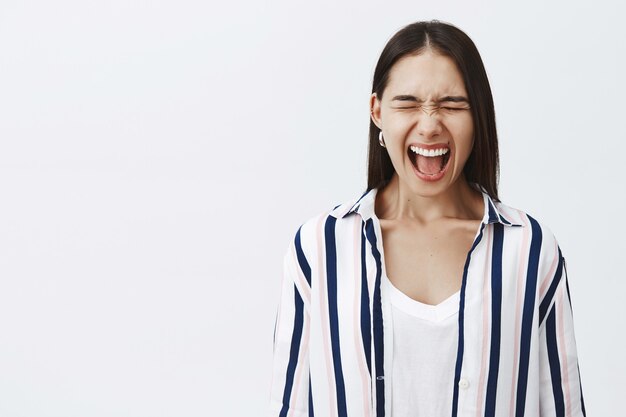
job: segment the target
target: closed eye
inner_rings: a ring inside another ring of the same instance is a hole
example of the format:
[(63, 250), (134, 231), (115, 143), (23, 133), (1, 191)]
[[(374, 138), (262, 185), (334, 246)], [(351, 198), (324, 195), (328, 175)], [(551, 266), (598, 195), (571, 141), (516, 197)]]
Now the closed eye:
[[(446, 107), (441, 107), (441, 109), (456, 111), (467, 110), (470, 108), (464, 108)], [(409, 107), (396, 107), (396, 109), (414, 109), (420, 107), (418, 106), (413, 106)]]

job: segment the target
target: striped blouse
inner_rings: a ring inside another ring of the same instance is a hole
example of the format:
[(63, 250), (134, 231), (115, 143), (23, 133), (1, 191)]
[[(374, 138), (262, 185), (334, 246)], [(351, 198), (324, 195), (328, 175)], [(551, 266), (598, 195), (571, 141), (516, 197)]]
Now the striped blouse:
[[(393, 357), (393, 323), (386, 286), (380, 286), (385, 266), (380, 223), (374, 212), (376, 187), (351, 200), (307, 220), (299, 227), (284, 256), (281, 295), (273, 333), (273, 362), (270, 389), (270, 417), (393, 417), (391, 406), (391, 373)], [(459, 300), (458, 338), (452, 398), (452, 417), (509, 416), (513, 417), (586, 416), (575, 339), (572, 308), (565, 259), (554, 235), (548, 227), (523, 211), (493, 200), (483, 191), (484, 215), (465, 261)]]

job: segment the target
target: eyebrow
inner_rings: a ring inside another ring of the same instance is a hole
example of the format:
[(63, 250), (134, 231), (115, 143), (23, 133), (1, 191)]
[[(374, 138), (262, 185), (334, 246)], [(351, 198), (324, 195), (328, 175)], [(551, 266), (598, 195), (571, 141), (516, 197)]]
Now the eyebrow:
[[(436, 103), (449, 102), (464, 102), (469, 104), (469, 100), (463, 96), (446, 96), (436, 100)], [(398, 95), (393, 97), (392, 101), (411, 101), (423, 104), (424, 100), (419, 98), (412, 95)]]

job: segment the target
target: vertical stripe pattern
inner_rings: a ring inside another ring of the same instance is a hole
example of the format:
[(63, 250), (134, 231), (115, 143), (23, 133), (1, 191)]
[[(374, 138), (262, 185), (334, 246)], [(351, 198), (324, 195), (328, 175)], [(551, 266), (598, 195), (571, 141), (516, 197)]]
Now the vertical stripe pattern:
[(373, 296), (373, 313), (375, 368), (376, 417), (384, 417), (385, 411), (385, 405), (384, 390), (385, 386), (383, 364), (384, 366), (384, 348), (383, 344), (384, 336), (382, 312), (381, 285), (382, 269), (380, 252), (378, 250), (377, 241), (372, 218), (366, 222), (366, 236), (370, 243), (371, 251), (375, 261), (376, 269), (375, 288)]
[(535, 219), (528, 215), (531, 226), (531, 232), (532, 234), (525, 288), (520, 341), (520, 353), (518, 375), (515, 417), (521, 417), (525, 415), (526, 399), (526, 394), (528, 383), (531, 334), (533, 327), (536, 289), (542, 236), (541, 228)]
[[(450, 359), (452, 389), (448, 394), (451, 403), (443, 404), (453, 417), (493, 417), (504, 415), (519, 417), (551, 416), (586, 417), (574, 327), (572, 302), (565, 258), (555, 236), (547, 226), (523, 211), (494, 200), (483, 190), (484, 211), (482, 220), (464, 262), (459, 301), (456, 353)], [(394, 368), (403, 365), (394, 362), (393, 369), (387, 367), (394, 350), (384, 342), (393, 342), (393, 320), (387, 320), (388, 302), (381, 284), (384, 272), (382, 238), (374, 208), (378, 189), (374, 188), (361, 193), (358, 197), (312, 217), (299, 226), (284, 256), (278, 307), (272, 325), (273, 363), (270, 381), (269, 417), (351, 417), (356, 414), (366, 417), (384, 417), (390, 411), (391, 399), (386, 397), (393, 389)]]
[(361, 279), (361, 332), (368, 372), (371, 377), (371, 324), (369, 288), (366, 263), (366, 249), (365, 238), (361, 235), (360, 245), (361, 253), (361, 271), (362, 269)]
[(331, 344), (335, 376), (337, 403), (337, 412), (339, 417), (347, 417), (346, 400), (345, 389), (341, 357), (337, 302), (337, 271), (336, 258), (335, 235), (335, 227), (336, 219), (328, 215), (325, 225), (326, 270), (326, 274), (328, 282), (328, 303), (330, 323)]
[(291, 346), (287, 371), (287, 378), (283, 394), (283, 406), (280, 413), (280, 417), (286, 417), (290, 401), (298, 356), (300, 349), (300, 344), (302, 335), (303, 319), (303, 302), (297, 290), (294, 290), (295, 314), (294, 319), (294, 323), (291, 341)]
[(472, 253), (482, 238), (485, 224), (481, 222), (479, 233), (475, 239), (467, 255), (464, 267), (461, 288), (459, 314), (459, 325), (458, 348), (455, 369), (454, 386), (453, 390), (452, 417), (456, 417), (458, 414), (458, 407), (459, 385), (461, 371), (462, 367), (464, 347), (464, 318), (465, 296), (468, 269)]
[(501, 343), (501, 320), (502, 298), (502, 255), (503, 249), (504, 227), (500, 224), (494, 224), (493, 227), (494, 236), (492, 250), (491, 279), (491, 339), (489, 369), (486, 398), (485, 399), (485, 417), (495, 417), (496, 395), (499, 367)]
[(553, 308), (547, 318), (546, 327), (546, 339), (550, 368), (550, 372), (552, 384), (552, 390), (555, 402), (556, 416), (561, 417), (565, 416), (565, 408), (563, 396), (563, 388), (561, 384), (561, 377), (560, 366), (557, 343), (556, 326), (556, 313)]

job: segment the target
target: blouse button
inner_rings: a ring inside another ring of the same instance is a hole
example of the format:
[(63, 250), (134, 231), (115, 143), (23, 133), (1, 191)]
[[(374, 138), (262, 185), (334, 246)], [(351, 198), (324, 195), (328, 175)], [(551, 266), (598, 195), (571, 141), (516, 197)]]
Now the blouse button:
[(458, 383), (459, 387), (463, 389), (467, 389), (469, 386), (469, 381), (465, 378), (461, 378)]

